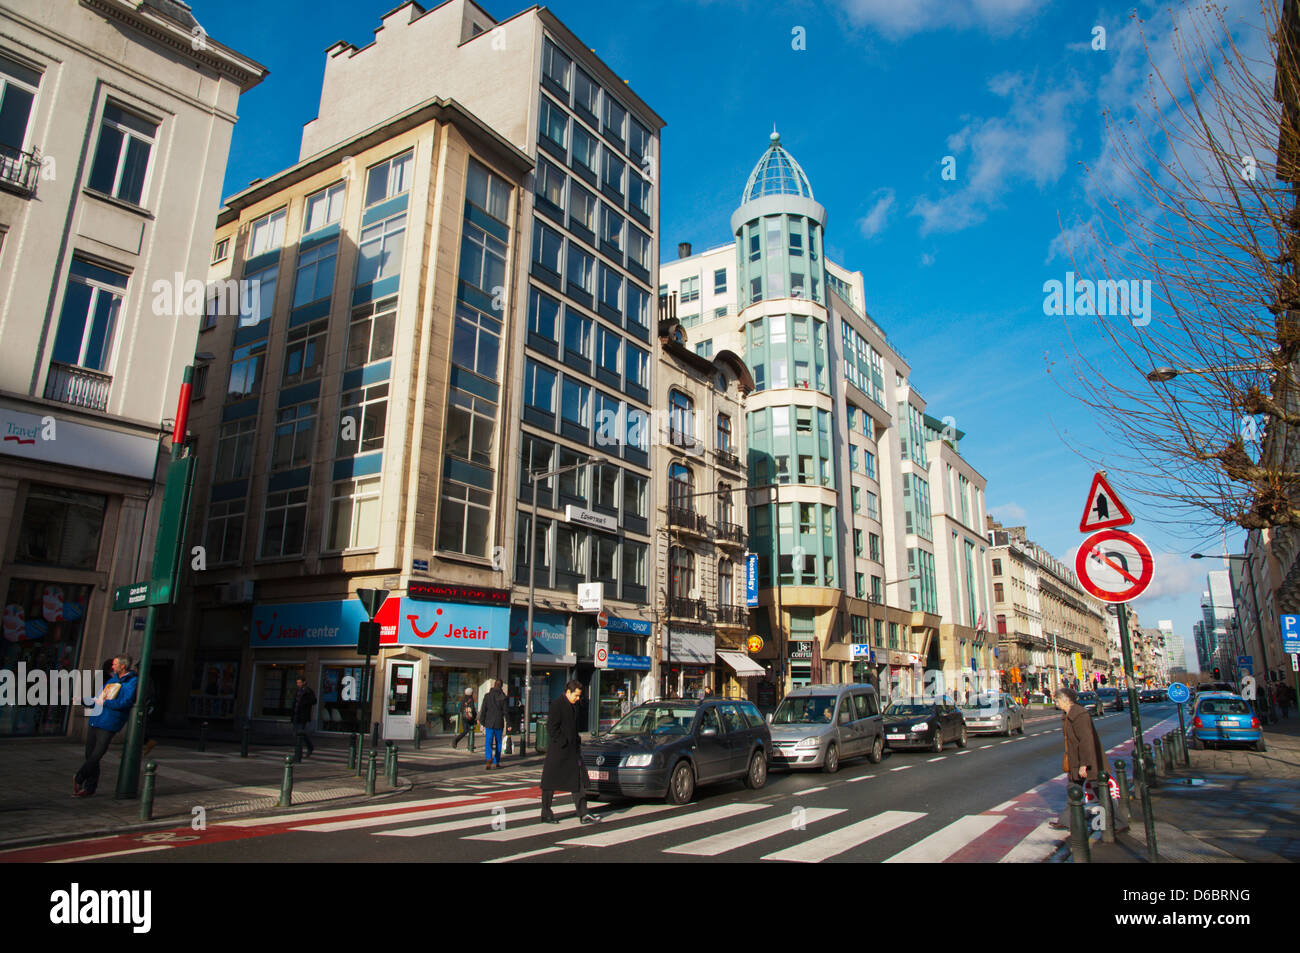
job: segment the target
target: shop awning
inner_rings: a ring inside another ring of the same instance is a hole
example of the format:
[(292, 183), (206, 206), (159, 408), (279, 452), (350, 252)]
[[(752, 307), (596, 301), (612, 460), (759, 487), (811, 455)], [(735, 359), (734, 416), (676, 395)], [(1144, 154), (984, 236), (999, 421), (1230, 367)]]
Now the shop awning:
[(765, 669), (743, 653), (735, 652), (718, 651), (717, 656), (727, 663), (736, 673), (740, 677), (762, 676), (766, 674)]

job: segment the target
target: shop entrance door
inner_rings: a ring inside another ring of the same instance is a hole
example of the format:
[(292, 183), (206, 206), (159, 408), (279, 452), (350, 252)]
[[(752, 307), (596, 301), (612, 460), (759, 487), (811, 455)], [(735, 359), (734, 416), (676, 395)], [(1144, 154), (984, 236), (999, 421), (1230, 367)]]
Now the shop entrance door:
[(391, 660), (387, 663), (383, 735), (385, 740), (410, 740), (414, 738), (416, 720), (413, 705), (415, 690), (415, 664), (411, 662)]

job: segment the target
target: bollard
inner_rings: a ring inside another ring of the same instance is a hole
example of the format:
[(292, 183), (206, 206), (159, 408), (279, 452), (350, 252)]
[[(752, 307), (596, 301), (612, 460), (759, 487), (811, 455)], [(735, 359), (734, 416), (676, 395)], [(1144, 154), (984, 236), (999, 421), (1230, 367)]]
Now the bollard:
[(388, 776), (388, 784), (392, 787), (396, 787), (398, 783), (398, 747), (394, 744), (391, 750), (391, 755)]
[(357, 736), (353, 734), (349, 736), (349, 758), (348, 763), (350, 772), (355, 772), (358, 763)]
[(1162, 747), (1162, 751), (1164, 760), (1164, 769), (1167, 776), (1172, 775), (1175, 769), (1174, 751), (1173, 750), (1176, 743), (1173, 739), (1175, 737), (1171, 734), (1165, 737)]
[(374, 722), (372, 728), (372, 733), (371, 746), (377, 748), (380, 742), (380, 722)]
[(505, 743), (504, 754), (513, 754), (513, 740), (512, 736), (507, 736)]
[(240, 758), (246, 758), (249, 756), (249, 749), (251, 734), (251, 722), (245, 721), (242, 728), (241, 741)]
[(475, 740), (477, 723), (471, 723), (468, 739), (468, 749), (472, 754), (475, 750)]
[(198, 751), (203, 752), (206, 748), (206, 737), (209, 724), (207, 721), (202, 721), (199, 728)]
[(384, 774), (388, 778), (391, 774), (395, 748), (393, 741), (389, 740), (385, 742), (385, 749)]
[(295, 733), (294, 759), (294, 763), (301, 764), (303, 759), (303, 735), (300, 731)]
[(1131, 795), (1125, 763), (1122, 759), (1117, 759), (1114, 766), (1118, 785), (1120, 792), (1118, 807), (1125, 821), (1131, 824), (1132, 820), (1131, 807)]
[(1153, 753), (1152, 745), (1145, 742), (1142, 746), (1142, 753), (1143, 781), (1148, 788), (1154, 788), (1159, 786), (1159, 779)]
[(358, 731), (354, 735), (357, 748), (357, 760), (355, 768), (355, 776), (359, 778), (363, 776), (364, 768), (364, 737), (363, 733)]
[(1070, 821), (1070, 840), (1072, 857), (1075, 863), (1090, 863), (1089, 833), (1085, 814), (1083, 789), (1080, 785), (1071, 783), (1068, 788), (1068, 805)]
[(1155, 769), (1154, 774), (1159, 775), (1164, 767), (1165, 761), (1163, 754), (1163, 739), (1157, 738), (1153, 740), (1151, 747), (1155, 763)]
[(285, 764), (279, 803), (280, 807), (290, 807), (292, 803), (293, 769), (293, 758), (287, 756), (285, 759)]
[(366, 777), (365, 794), (369, 797), (373, 797), (375, 792), (376, 768), (377, 753), (373, 747), (369, 754), (369, 760)]
[(1098, 784), (1098, 794), (1103, 813), (1102, 842), (1107, 843), (1114, 843), (1116, 826), (1115, 805), (1110, 795), (1109, 779), (1110, 775), (1103, 770), (1099, 773)]
[(415, 731), (413, 741), (414, 750), (421, 750), (421, 745), (423, 725), (415, 725)]
[(155, 792), (156, 762), (150, 760), (145, 767), (143, 789), (140, 810), (140, 821), (152, 821)]

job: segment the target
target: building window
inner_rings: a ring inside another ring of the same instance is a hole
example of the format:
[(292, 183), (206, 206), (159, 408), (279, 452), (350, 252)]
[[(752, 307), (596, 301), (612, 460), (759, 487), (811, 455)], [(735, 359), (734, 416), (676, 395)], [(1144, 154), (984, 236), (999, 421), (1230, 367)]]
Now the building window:
[(267, 344), (266, 338), (236, 348), (232, 356), (231, 368), (226, 399), (232, 401), (260, 395), (262, 372)]
[(603, 242), (611, 245), (622, 251), (623, 247), (622, 239), (624, 224), (624, 218), (608, 206), (601, 204), (602, 221), (601, 238)]
[(390, 298), (374, 304), (362, 306), (353, 311), (349, 331), (345, 370), (349, 370), (392, 357), (396, 308), (396, 298)]
[(732, 424), (730, 416), (726, 414), (720, 413), (717, 416), (717, 431), (716, 436), (717, 444), (716, 449), (724, 451), (731, 451), (732, 447)]
[(524, 397), (525, 405), (550, 414), (555, 413), (555, 393), (556, 373), (530, 359), (525, 363), (524, 386)]
[(452, 362), (456, 365), (471, 371), (491, 381), (497, 381), (498, 373), (501, 322), (462, 303), (457, 303), (456, 320), (452, 348)]
[(687, 303), (698, 300), (700, 296), (699, 286), (700, 284), (699, 275), (686, 278), (680, 280), (679, 303)]
[(246, 258), (251, 259), (279, 248), (283, 245), (287, 215), (286, 209), (282, 208), (254, 221), (250, 227), (250, 238)]
[(651, 239), (634, 226), (628, 225), (629, 240), (628, 247), (628, 257), (629, 261), (638, 265), (648, 271), (651, 266)]
[(242, 543), (246, 506), (245, 498), (222, 502), (212, 502), (209, 506), (205, 539), (205, 550), (210, 564), (221, 564), (239, 561)]
[(627, 292), (627, 305), (626, 314), (629, 321), (643, 328), (648, 328), (650, 319), (650, 301), (649, 294), (629, 280)]
[(1005, 601), (1004, 588), (1003, 583), (994, 583), (994, 596), (995, 602), (1001, 602)]
[(686, 395), (680, 391), (674, 389), (669, 392), (669, 441), (672, 446), (682, 446), (694, 444), (694, 420), (693, 401)]
[(881, 560), (881, 537), (873, 533), (869, 533), (869, 554), (871, 559), (878, 562)]
[(614, 269), (602, 263), (600, 267), (600, 300), (603, 305), (621, 314), (623, 279)]
[(240, 295), (240, 326), (250, 326), (259, 324), (270, 319), (273, 312), (275, 293), (278, 281), (278, 263), (261, 270), (244, 274), (244, 284), (255, 292), (253, 296)]
[(624, 538), (622, 545), (622, 572), (621, 577), (624, 586), (632, 585), (644, 588), (647, 583), (647, 575), (646, 568), (648, 547), (644, 544)]
[(727, 290), (727, 270), (723, 268), (714, 271), (714, 294), (725, 294)]
[(862, 530), (853, 529), (853, 536), (854, 552), (855, 556), (860, 557), (863, 555)]
[(675, 546), (670, 549), (669, 599), (691, 599), (695, 590), (694, 561), (694, 553), (682, 547)]
[(724, 558), (718, 562), (718, 605), (728, 607), (734, 605), (734, 565), (729, 559)]
[(575, 286), (589, 295), (595, 296), (595, 259), (583, 251), (575, 244), (571, 242), (568, 249), (567, 266), (567, 281), (570, 286)]
[(303, 235), (307, 235), (341, 220), (345, 193), (345, 184), (341, 182), (308, 196), (305, 207)]
[(493, 296), (497, 289), (504, 289), (507, 247), (505, 243), (466, 219), (463, 224), (464, 230), (462, 240), (459, 276), (461, 280)]
[(333, 484), (327, 548), (335, 551), (359, 548), (371, 548), (377, 545), (378, 537), (380, 490), (380, 477), (373, 477), (359, 480), (344, 481)]
[(88, 183), (90, 189), (135, 205), (141, 205), (146, 187), (151, 154), (157, 135), (158, 125), (109, 101), (104, 108), (98, 141)]
[(616, 572), (618, 561), (618, 539), (598, 532), (593, 532), (590, 537), (591, 543), (591, 564), (589, 578), (594, 581), (607, 583), (612, 586), (616, 584)]
[(593, 320), (585, 316), (572, 307), (565, 307), (565, 316), (564, 345), (567, 351), (587, 359), (591, 358), (591, 341), (593, 325)]
[(865, 598), (866, 589), (865, 582), (865, 575), (859, 572), (855, 574), (855, 580), (856, 594), (858, 598)]
[(317, 301), (327, 299), (331, 296), (338, 244), (338, 240), (332, 240), (302, 252), (299, 258), (292, 307), (296, 308)]
[(105, 372), (110, 365), (117, 319), (128, 280), (127, 276), (74, 258), (71, 264), (53, 350), (53, 360), (60, 363)]
[(600, 203), (590, 192), (578, 185), (576, 179), (570, 188), (570, 206), (569, 210), (571, 227), (579, 226), (594, 235), (596, 228), (597, 209)]
[(225, 260), (229, 257), (230, 238), (224, 238), (215, 243), (212, 263), (217, 263)]
[(270, 466), (273, 471), (303, 466), (311, 462), (317, 409), (317, 402), (311, 401), (279, 409), (277, 413)]
[(561, 259), (563, 248), (563, 240), (559, 232), (535, 220), (534, 227), (532, 260), (534, 264), (539, 265), (548, 270), (558, 277), (561, 273)]
[(218, 433), (215, 470), (213, 478), (214, 484), (246, 478), (250, 472), (253, 455), (256, 424), (255, 418), (246, 418), (222, 424)]
[(361, 286), (396, 275), (400, 270), (405, 235), (406, 215), (401, 213), (366, 227), (361, 230), (355, 285)]
[(31, 483), (28, 489), (14, 562), (90, 570), (95, 569), (107, 501), (105, 496), (77, 492), (59, 487)]
[(340, 402), (340, 420), (335, 453), (336, 457), (348, 457), (383, 448), (384, 444), (389, 383), (383, 382), (364, 387), (359, 387), (343, 393)]
[(574, 106), (582, 109), (594, 117), (599, 115), (599, 106), (600, 88), (581, 68), (574, 70)]
[(446, 452), (450, 455), (485, 467), (491, 464), (495, 425), (496, 404), (451, 387), (448, 396), (448, 417), (446, 441)]
[(410, 187), (413, 168), (413, 149), (371, 167), (367, 171), (365, 206), (367, 208), (406, 192)]
[(535, 191), (537, 195), (562, 211), (565, 206), (565, 189), (567, 177), (556, 165), (539, 156), (537, 172), (535, 178)]
[(300, 383), (317, 378), (321, 375), (324, 362), (328, 321), (322, 320), (309, 325), (301, 326), (290, 331), (287, 339), (282, 387)]
[(631, 473), (625, 472), (623, 476), (623, 517), (632, 516), (644, 519), (647, 515), (647, 488), (648, 482), (645, 478)]
[(604, 101), (603, 131), (621, 141), (625, 138), (625, 126), (628, 112), (608, 94)]
[(1001, 559), (992, 559), (992, 575), (998, 576), (1003, 574), (1002, 573)]
[(618, 334), (606, 328), (602, 325), (598, 325), (596, 334), (597, 362), (600, 368), (617, 376), (620, 372), (620, 350), (622, 346), (622, 339)]
[(299, 555), (303, 552), (305, 535), (308, 497), (308, 488), (303, 488), (268, 494), (264, 519), (264, 527), (260, 554), (262, 558), (275, 558)]
[(539, 115), (539, 133), (541, 137), (550, 141), (560, 149), (567, 149), (567, 136), (568, 118), (565, 112), (550, 101), (547, 97), (543, 96), (541, 100)]
[(504, 179), (494, 174), (485, 166), (470, 158), (467, 176), (467, 200), (500, 223), (506, 224), (508, 220), (508, 207), (511, 187)]
[(602, 182), (604, 187), (622, 196), (624, 192), (624, 185), (625, 163), (614, 155), (609, 149), (604, 149)]
[(672, 463), (669, 469), (669, 501), (671, 506), (691, 509), (693, 504), (693, 479), (690, 469), (681, 463)]
[(566, 376), (562, 381), (561, 414), (563, 420), (584, 428), (589, 428), (591, 421), (591, 391), (590, 387)]
[(41, 74), (0, 54), (0, 162), (1, 176), (8, 178), (6, 166), (26, 149), (28, 128), (31, 110), (39, 85)]
[(572, 162), (584, 168), (595, 176), (599, 176), (599, 146), (595, 139), (579, 124), (575, 122), (573, 136)]
[(652, 185), (644, 179), (637, 168), (633, 165), (630, 169), (628, 177), (628, 188), (629, 208), (637, 210), (647, 217), (651, 215), (651, 195)]
[(549, 341), (556, 341), (556, 321), (559, 310), (559, 302), (531, 287), (529, 291), (529, 331)]
[(543, 75), (549, 78), (567, 92), (569, 88), (569, 76), (572, 63), (571, 59), (557, 48), (549, 39), (545, 39), (543, 47), (542, 66)]

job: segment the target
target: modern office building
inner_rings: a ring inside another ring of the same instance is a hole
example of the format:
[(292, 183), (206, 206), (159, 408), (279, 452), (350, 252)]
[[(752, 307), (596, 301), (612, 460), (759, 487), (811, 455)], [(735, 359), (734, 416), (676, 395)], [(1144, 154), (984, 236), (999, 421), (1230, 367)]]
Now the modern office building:
[[(261, 81), (266, 69), (203, 33), (187, 5), (173, 0), (97, 0), (89, 3), (11, 0), (0, 7), (0, 340), (0, 592), (5, 594), (3, 668), (100, 670), (105, 658), (124, 651), (138, 657), (144, 618), (111, 611), (113, 590), (139, 580), (151, 562), (170, 427), (203, 310), (203, 283), (239, 96)], [(69, 708), (2, 707), (0, 735), (62, 734), (69, 730)]]
[(1207, 573), (1207, 589), (1203, 594), (1201, 605), (1203, 621), (1203, 638), (1205, 645), (1205, 654), (1202, 660), (1202, 668), (1207, 671), (1217, 667), (1224, 679), (1236, 679), (1236, 612), (1229, 571), (1225, 569)]
[[(546, 8), (532, 7), (499, 23), (470, 0), (451, 0), (431, 10), (408, 1), (390, 11), (365, 47), (339, 42), (327, 50), (319, 113), (303, 129), (299, 163), (230, 198), (215, 240), (213, 277), (260, 282), (254, 313), (217, 319), (213, 326), (204, 429), (210, 472), (196, 498), (210, 568), (194, 580), (197, 643), (186, 661), (191, 716), (250, 720), (287, 730), (287, 694), (296, 674), (303, 673), (320, 697), (319, 727), (332, 731), (381, 720), (390, 738), (450, 731), (465, 688), (481, 695), (489, 678), (506, 679), (515, 724), (521, 715), (529, 664), (533, 712), (544, 712), (567, 678), (596, 678), (596, 613), (579, 610), (577, 586), (599, 582), (619, 654), (636, 661), (635, 694), (649, 691), (652, 558), (649, 425), (660, 118)], [(372, 700), (356, 702), (358, 587), (387, 590)], [(527, 625), (530, 586), (536, 594), (531, 634)]]
[[(661, 265), (660, 297), (676, 296), (677, 317), (698, 354), (728, 351), (739, 354), (753, 373), (754, 390), (745, 401), (750, 486), (771, 487), (749, 511), (750, 549), (758, 556), (760, 611), (753, 614), (753, 630), (763, 645), (752, 657), (774, 673), (758, 685), (760, 705), (791, 687), (815, 682), (885, 681), (892, 694), (920, 692), (925, 667), (956, 672), (965, 667), (958, 628), (941, 640), (941, 597), (952, 601), (953, 625), (969, 631), (968, 647), (990, 608), (986, 542), (968, 529), (983, 527), (983, 480), (968, 486), (964, 503), (946, 486), (942, 492), (952, 506), (934, 520), (931, 483), (963, 468), (953, 442), (931, 462), (930, 453), (943, 444), (944, 426), (926, 415), (925, 401), (910, 382), (912, 368), (866, 312), (863, 277), (825, 258), (826, 209), (815, 200), (810, 180), (774, 133), (745, 185), (729, 226), (735, 241), (697, 254), (683, 244), (677, 260)], [(954, 530), (961, 536), (951, 576), (940, 581), (936, 552), (947, 558)], [(971, 655), (992, 659), (991, 646), (980, 645)]]

